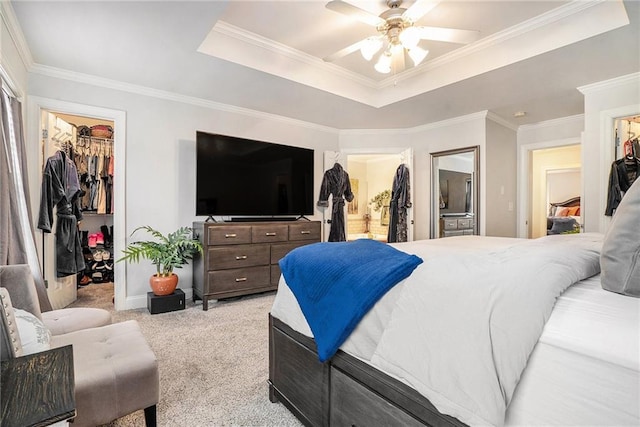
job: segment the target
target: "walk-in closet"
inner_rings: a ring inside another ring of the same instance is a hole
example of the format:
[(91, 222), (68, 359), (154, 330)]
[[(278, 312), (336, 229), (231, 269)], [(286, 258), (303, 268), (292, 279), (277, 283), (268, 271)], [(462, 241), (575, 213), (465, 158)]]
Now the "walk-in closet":
[[(54, 308), (65, 307), (77, 300), (79, 289), (84, 293), (95, 291), (104, 292), (107, 287), (113, 295), (114, 277), (114, 262), (113, 245), (115, 205), (114, 198), (115, 163), (113, 142), (114, 132), (114, 122), (101, 119), (71, 115), (52, 111), (42, 111), (42, 149), (43, 167), (38, 226), (41, 232), (43, 273)], [(70, 212), (60, 205), (56, 192), (64, 194), (66, 202), (70, 204)], [(60, 230), (67, 218), (71, 221), (67, 227), (76, 229)], [(56, 163), (64, 165), (55, 167)]]

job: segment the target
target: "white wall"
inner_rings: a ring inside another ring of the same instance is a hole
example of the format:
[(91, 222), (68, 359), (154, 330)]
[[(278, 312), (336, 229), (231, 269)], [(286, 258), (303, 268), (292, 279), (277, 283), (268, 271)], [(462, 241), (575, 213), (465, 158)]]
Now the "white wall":
[(480, 192), (481, 204), (485, 206), (485, 234), (489, 236), (516, 237), (516, 211), (517, 175), (516, 171), (517, 157), (517, 140), (515, 131), (491, 120), (487, 120), (486, 139), (486, 145), (484, 159), (484, 167), (480, 169), (486, 171), (485, 188)]
[[(199, 130), (257, 139), (315, 149), (315, 201), (322, 177), (322, 153), (326, 150), (336, 150), (338, 145), (337, 131), (327, 128), (256, 113), (219, 109), (187, 102), (179, 102), (113, 89), (30, 73), (29, 84), (29, 95), (123, 111), (126, 113), (126, 129), (115, 129), (116, 133), (126, 131), (126, 203), (126, 235), (139, 226), (148, 224), (166, 233), (204, 218), (195, 216), (195, 131)], [(116, 287), (126, 285), (126, 308), (146, 307), (146, 293), (149, 289), (148, 278), (154, 271), (150, 264), (143, 262), (139, 264), (128, 265), (125, 283), (116, 283)], [(192, 279), (191, 268), (187, 267), (178, 272), (186, 294), (190, 292)], [(32, 199), (39, 194), (39, 181), (31, 180)], [(27, 140), (30, 150), (39, 150), (39, 140)], [(321, 219), (321, 212), (317, 210), (311, 219)], [(26, 126), (39, 126), (32, 122)], [(32, 169), (40, 166), (31, 164)]]
[(609, 218), (604, 216), (606, 204), (608, 177), (611, 163), (614, 159), (614, 123), (616, 118), (640, 114), (640, 72), (629, 75), (579, 88), (585, 96), (585, 124), (582, 145), (584, 187), (583, 196), (583, 215), (585, 231), (605, 232), (609, 223)]

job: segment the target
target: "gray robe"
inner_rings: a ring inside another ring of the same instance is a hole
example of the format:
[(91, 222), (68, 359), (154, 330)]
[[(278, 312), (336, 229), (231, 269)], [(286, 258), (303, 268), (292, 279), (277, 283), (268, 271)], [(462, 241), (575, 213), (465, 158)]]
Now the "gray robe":
[(328, 242), (346, 241), (344, 210), (345, 198), (348, 203), (353, 200), (354, 196), (351, 189), (348, 173), (342, 167), (338, 162), (330, 169), (325, 171), (320, 191), (319, 199), (317, 203), (318, 207), (328, 207), (328, 201), (329, 195), (332, 195), (332, 210), (330, 232)]
[(392, 189), (392, 193), (390, 203), (390, 217), (387, 240), (389, 243), (396, 242), (407, 242), (407, 208), (411, 207), (409, 177), (409, 170), (405, 164), (401, 164), (397, 169), (394, 179)]
[(80, 188), (76, 168), (74, 164), (63, 151), (58, 151), (47, 160), (42, 180), (41, 195), (38, 228), (49, 234), (52, 230), (54, 207), (56, 208), (56, 221), (55, 244), (56, 270), (57, 278), (75, 274), (85, 269), (85, 265), (77, 222), (83, 218), (78, 203), (78, 198), (80, 194)]

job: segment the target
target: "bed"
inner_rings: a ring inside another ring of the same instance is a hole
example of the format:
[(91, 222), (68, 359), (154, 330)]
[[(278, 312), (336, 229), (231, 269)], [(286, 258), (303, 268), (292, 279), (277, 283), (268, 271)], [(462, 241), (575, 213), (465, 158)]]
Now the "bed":
[[(390, 245), (405, 253), (419, 255), (424, 261), (411, 275), (387, 292), (373, 307), (330, 359), (320, 363), (313, 332), (286, 280), (282, 278), (269, 318), (270, 339), (269, 385), (270, 401), (281, 402), (307, 426), (351, 425), (415, 425), (450, 426), (479, 425), (640, 425), (640, 300), (601, 289), (598, 263), (602, 234), (550, 235), (537, 240), (465, 236)], [(475, 283), (505, 281), (521, 289), (536, 287), (534, 293), (520, 295), (521, 302), (490, 304), (478, 303), (488, 298), (500, 301), (499, 290), (493, 289), (486, 295), (475, 294)], [(475, 340), (474, 325), (483, 323), (474, 317), (487, 315), (497, 326), (489, 332), (490, 348), (475, 352), (487, 344)], [(551, 308), (532, 309), (548, 277), (550, 294), (539, 299), (551, 299)], [(450, 287), (470, 296), (468, 306), (450, 303)], [(477, 368), (498, 371), (499, 385), (492, 385)], [(503, 359), (505, 354), (516, 354), (519, 361)], [(426, 287), (439, 289), (437, 293), (422, 294)], [(435, 313), (436, 317), (422, 317), (424, 312)]]
[(547, 219), (547, 235), (556, 234), (560, 234), (580, 230), (581, 224), (581, 217), (580, 212), (581, 200), (580, 195), (560, 202), (553, 202), (549, 204), (549, 209)]

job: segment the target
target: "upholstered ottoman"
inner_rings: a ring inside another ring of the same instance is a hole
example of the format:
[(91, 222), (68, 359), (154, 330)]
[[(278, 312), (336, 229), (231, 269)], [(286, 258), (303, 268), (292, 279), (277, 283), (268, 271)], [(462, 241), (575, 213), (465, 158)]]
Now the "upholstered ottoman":
[(75, 393), (77, 416), (73, 423), (73, 427), (93, 426), (107, 423), (115, 419), (144, 408), (148, 423), (155, 424), (155, 406), (159, 400), (159, 377), (156, 357), (146, 341), (136, 321), (133, 320), (51, 337), (51, 347), (61, 347), (69, 344), (73, 345), (75, 383)]
[(86, 308), (64, 308), (41, 313), (43, 322), (50, 331), (52, 335), (60, 335), (76, 331), (80, 328), (81, 329), (93, 328), (108, 325), (112, 323), (111, 314), (107, 310), (95, 308)]

